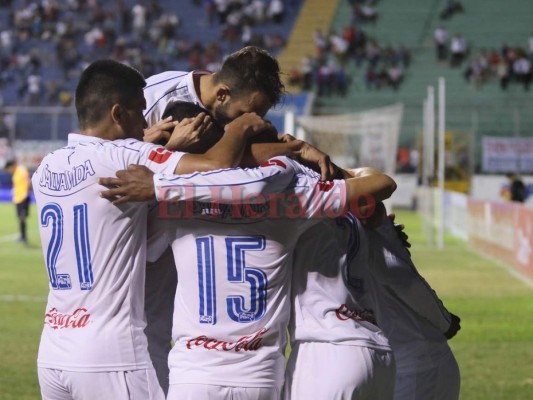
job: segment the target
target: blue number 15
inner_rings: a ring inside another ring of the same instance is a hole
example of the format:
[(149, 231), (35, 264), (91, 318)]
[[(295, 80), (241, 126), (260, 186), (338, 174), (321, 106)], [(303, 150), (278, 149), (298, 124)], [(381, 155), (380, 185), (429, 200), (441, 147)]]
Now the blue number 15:
[[(63, 221), (63, 210), (57, 203), (48, 203), (41, 209), (40, 222), (42, 227), (47, 227), (51, 224), (52, 233), (50, 241), (47, 248), (46, 259), (46, 265), (49, 278), (52, 289), (57, 290), (65, 290), (72, 289), (71, 279), (69, 274), (58, 274), (56, 268), (57, 260), (62, 247), (64, 234)], [(94, 282), (90, 252), (88, 229), (87, 203), (73, 206), (74, 224), (74, 241), (79, 283), (81, 290), (90, 290)]]
[[(246, 266), (245, 253), (249, 251), (261, 251), (265, 249), (265, 238), (261, 236), (247, 236), (243, 237), (225, 237), (227, 265), (227, 280), (232, 283), (239, 284), (248, 283), (250, 288), (249, 307), (245, 307), (245, 297), (240, 295), (227, 295), (226, 300), (227, 312), (229, 317), (235, 322), (244, 323), (256, 321), (262, 318), (266, 312), (267, 300), (267, 286), (268, 280), (266, 274), (260, 269)], [(196, 238), (200, 302), (199, 309), (199, 323), (216, 324), (217, 315), (215, 269), (213, 238), (212, 236)]]

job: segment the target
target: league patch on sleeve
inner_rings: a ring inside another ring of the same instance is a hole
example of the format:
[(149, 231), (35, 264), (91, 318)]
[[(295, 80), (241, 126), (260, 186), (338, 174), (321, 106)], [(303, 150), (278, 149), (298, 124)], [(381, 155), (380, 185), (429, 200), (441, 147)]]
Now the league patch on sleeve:
[(148, 159), (158, 164), (161, 164), (167, 161), (173, 153), (163, 148), (157, 148), (159, 149), (152, 150), (149, 155)]
[(326, 192), (330, 191), (334, 186), (334, 182), (332, 181), (319, 181), (317, 185), (319, 191)]
[(287, 167), (285, 163), (278, 159), (270, 159), (259, 166), (262, 167), (274, 166), (276, 165), (284, 169), (287, 169)]

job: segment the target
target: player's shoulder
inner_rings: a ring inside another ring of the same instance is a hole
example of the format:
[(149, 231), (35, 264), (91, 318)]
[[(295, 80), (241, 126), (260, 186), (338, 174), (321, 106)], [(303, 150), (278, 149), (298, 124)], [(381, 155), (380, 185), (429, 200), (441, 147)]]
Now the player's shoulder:
[(146, 78), (146, 83), (145, 90), (157, 87), (158, 86), (163, 85), (167, 83), (171, 83), (174, 81), (178, 81), (183, 79), (191, 72), (183, 71), (166, 71)]
[(276, 157), (268, 161), (275, 160), (280, 160), (276, 162), (282, 162), (289, 168), (293, 170), (295, 175), (303, 179), (315, 181), (321, 181), (321, 176), (319, 173), (295, 160), (285, 156), (281, 157)]

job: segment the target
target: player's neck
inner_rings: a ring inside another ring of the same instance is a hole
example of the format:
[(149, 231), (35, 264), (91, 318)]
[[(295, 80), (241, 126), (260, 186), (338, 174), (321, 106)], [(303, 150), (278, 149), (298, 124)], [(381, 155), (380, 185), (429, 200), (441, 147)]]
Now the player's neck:
[(201, 102), (206, 108), (206, 109), (212, 113), (216, 98), (215, 87), (213, 80), (214, 74), (206, 74), (204, 75), (193, 75), (193, 79), (196, 93)]

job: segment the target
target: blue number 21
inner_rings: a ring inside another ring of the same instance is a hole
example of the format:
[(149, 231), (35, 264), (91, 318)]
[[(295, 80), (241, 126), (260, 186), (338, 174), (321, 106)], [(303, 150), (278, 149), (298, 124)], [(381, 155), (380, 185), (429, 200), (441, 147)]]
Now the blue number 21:
[[(261, 236), (248, 236), (246, 237), (229, 237), (225, 239), (227, 259), (227, 280), (232, 283), (249, 283), (250, 289), (249, 308), (245, 307), (245, 298), (240, 295), (230, 295), (226, 297), (227, 313), (233, 321), (244, 323), (256, 321), (262, 318), (266, 312), (267, 298), (267, 276), (262, 270), (246, 266), (245, 252), (250, 251), (260, 251), (265, 249), (265, 238)], [(216, 290), (213, 240), (211, 236), (196, 238), (197, 251), (200, 303), (199, 312), (200, 316), (199, 323), (216, 324), (217, 315), (216, 308)]]
[[(41, 215), (40, 222), (42, 227), (48, 227), (51, 222), (52, 233), (50, 241), (47, 248), (46, 261), (46, 265), (49, 278), (52, 289), (59, 290), (67, 290), (72, 288), (71, 278), (69, 274), (58, 274), (56, 268), (57, 261), (59, 253), (62, 247), (64, 234), (63, 223), (63, 210), (57, 203), (48, 203), (41, 211)], [(79, 281), (81, 290), (90, 290), (94, 282), (90, 252), (88, 229), (87, 204), (83, 203), (73, 207), (74, 221), (74, 239)]]

